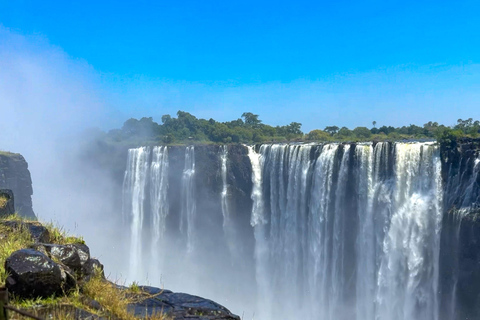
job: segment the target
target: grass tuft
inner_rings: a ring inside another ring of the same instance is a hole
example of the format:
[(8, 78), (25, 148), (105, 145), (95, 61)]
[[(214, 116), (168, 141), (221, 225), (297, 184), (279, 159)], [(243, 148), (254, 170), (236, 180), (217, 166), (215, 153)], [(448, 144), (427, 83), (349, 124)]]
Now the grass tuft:
[(5, 208), (6, 205), (9, 199), (4, 195), (1, 195), (0, 198), (0, 208)]
[(71, 244), (85, 244), (83, 237), (77, 237), (68, 235), (64, 229), (50, 222), (50, 223), (45, 224), (45, 226), (48, 230), (50, 235), (50, 241), (53, 243), (62, 245)]
[(16, 251), (24, 248), (28, 248), (33, 242), (30, 234), (27, 229), (23, 229), (13, 232), (12, 229), (4, 225), (0, 224), (0, 283), (4, 283), (8, 275), (6, 274), (5, 267), (5, 261), (12, 253)]

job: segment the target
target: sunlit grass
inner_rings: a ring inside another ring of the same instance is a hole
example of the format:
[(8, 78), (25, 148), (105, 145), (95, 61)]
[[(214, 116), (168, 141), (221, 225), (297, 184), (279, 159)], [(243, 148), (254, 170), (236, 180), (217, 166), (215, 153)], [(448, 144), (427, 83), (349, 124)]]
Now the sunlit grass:
[(4, 208), (6, 205), (9, 199), (5, 196), (4, 195), (0, 195), (0, 208)]
[(16, 251), (24, 248), (28, 248), (33, 242), (30, 233), (25, 229), (15, 230), (0, 223), (0, 282), (4, 283), (8, 275), (6, 274), (5, 267), (5, 261), (12, 253)]
[(85, 244), (83, 237), (77, 237), (68, 235), (66, 231), (61, 227), (58, 226), (51, 222), (44, 225), (48, 230), (50, 235), (50, 240), (52, 243), (64, 245), (67, 244)]

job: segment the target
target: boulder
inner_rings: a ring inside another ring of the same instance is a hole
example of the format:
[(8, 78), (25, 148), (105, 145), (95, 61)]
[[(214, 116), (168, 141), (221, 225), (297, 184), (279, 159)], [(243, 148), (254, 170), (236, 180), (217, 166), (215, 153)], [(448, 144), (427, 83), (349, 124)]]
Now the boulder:
[(89, 259), (82, 267), (82, 281), (86, 282), (87, 281), (91, 279), (91, 277), (95, 276), (96, 272), (100, 272), (100, 276), (105, 279), (104, 270), (104, 266), (96, 259)]
[(87, 246), (83, 245), (69, 244), (65, 245), (51, 244), (41, 244), (46, 250), (50, 258), (55, 259), (59, 261), (66, 266), (70, 268), (77, 273), (81, 273), (82, 267), (90, 258), (89, 250)]
[(6, 281), (6, 286), (11, 293), (23, 298), (49, 297), (55, 294), (59, 294), (64, 291), (67, 280), (64, 270), (56, 263), (41, 252), (31, 249), (22, 249), (12, 253), (12, 255), (6, 259), (5, 266), (5, 270), (9, 275)]
[(145, 318), (155, 314), (164, 313), (176, 320), (240, 320), (240, 317), (233, 314), (226, 308), (215, 302), (207, 299), (196, 296), (183, 293), (175, 293), (171, 291), (147, 286), (140, 286), (141, 291), (150, 295), (152, 297), (145, 299), (133, 299), (140, 301), (131, 304), (129, 307), (130, 310), (136, 317)]
[(8, 216), (11, 215), (15, 214), (14, 200), (14, 196), (12, 190), (8, 189), (0, 189), (0, 217)]
[(31, 236), (33, 241), (36, 243), (46, 243), (50, 241), (50, 234), (47, 228), (40, 223), (35, 221), (27, 221), (7, 220), (0, 223), (10, 228), (14, 229), (14, 231), (19, 231), (27, 229)]

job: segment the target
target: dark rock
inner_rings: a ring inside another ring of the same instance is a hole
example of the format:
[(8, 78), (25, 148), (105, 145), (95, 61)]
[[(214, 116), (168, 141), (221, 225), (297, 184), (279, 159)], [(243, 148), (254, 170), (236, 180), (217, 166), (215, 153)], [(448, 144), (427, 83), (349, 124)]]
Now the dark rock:
[(28, 165), (23, 156), (19, 154), (4, 152), (0, 152), (0, 188), (4, 188), (11, 189), (15, 195), (15, 201), (16, 209), (19, 215), (32, 219), (37, 219), (32, 208), (32, 199), (31, 197), (33, 193), (32, 182), (30, 173), (28, 169)]
[[(71, 244), (65, 245), (47, 244), (42, 245), (45, 247), (50, 257), (59, 261), (63, 264), (67, 266), (76, 272), (80, 272), (82, 267), (82, 261), (80, 257), (78, 248)], [(84, 260), (83, 264), (86, 262)]]
[[(442, 175), (444, 187), (444, 196), (443, 200), (444, 212), (441, 237), (439, 273), (440, 283), (440, 319), (445, 320), (477, 319), (480, 312), (480, 174), (475, 169), (475, 162), (480, 156), (480, 139), (462, 138), (444, 142), (440, 145), (442, 164)], [(453, 292), (456, 296), (452, 298)]]
[(87, 281), (97, 274), (97, 272), (100, 272), (100, 276), (105, 279), (104, 270), (104, 266), (96, 259), (89, 259), (82, 267), (82, 281)]
[(6, 282), (6, 285), (9, 291), (18, 296), (23, 298), (48, 297), (63, 292), (66, 279), (64, 275), (62, 278), (62, 270), (59, 265), (42, 253), (32, 249), (23, 249), (14, 252), (11, 256), (6, 259), (5, 266), (5, 270), (9, 275)]
[(10, 228), (14, 229), (14, 231), (19, 231), (27, 229), (31, 236), (33, 241), (36, 243), (46, 243), (50, 241), (50, 234), (47, 228), (42, 225), (38, 222), (34, 221), (24, 221), (9, 220), (5, 221), (0, 222), (6, 226)]
[(152, 297), (145, 299), (137, 299), (140, 301), (130, 305), (129, 309), (136, 317), (145, 317), (161, 313), (163, 312), (177, 320), (195, 319), (198, 320), (240, 320), (240, 317), (233, 314), (226, 308), (210, 300), (195, 296), (183, 293), (174, 293), (168, 290), (163, 290), (155, 287), (141, 286), (140, 289)]
[(50, 234), (47, 228), (42, 225), (38, 223), (30, 222), (26, 223), (25, 223), (31, 235), (33, 240), (37, 243), (41, 242), (46, 243), (50, 241)]
[(8, 189), (0, 189), (0, 217), (3, 217), (15, 214), (14, 197), (12, 190)]

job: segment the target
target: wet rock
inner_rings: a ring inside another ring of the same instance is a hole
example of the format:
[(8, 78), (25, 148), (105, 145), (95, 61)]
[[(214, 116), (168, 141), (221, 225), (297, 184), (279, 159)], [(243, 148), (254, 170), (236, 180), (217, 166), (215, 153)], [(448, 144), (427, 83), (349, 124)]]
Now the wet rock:
[(11, 189), (0, 189), (0, 217), (8, 216), (11, 215), (15, 214), (14, 199), (14, 195)]
[(172, 317), (176, 320), (184, 320), (188, 319), (203, 320), (240, 320), (240, 317), (233, 314), (226, 308), (213, 301), (203, 298), (183, 293), (177, 293), (167, 290), (163, 290), (155, 287), (141, 286), (140, 289), (145, 293), (149, 294), (152, 297), (145, 299), (137, 299), (141, 302), (134, 303), (130, 305), (130, 310), (136, 317), (146, 317), (160, 313), (164, 313)]
[(64, 289), (66, 278), (62, 273), (61, 267), (41, 252), (31, 249), (23, 249), (14, 252), (11, 256), (6, 259), (5, 266), (5, 270), (9, 275), (6, 281), (6, 286), (10, 292), (22, 298), (49, 297), (55, 294), (61, 293)]

